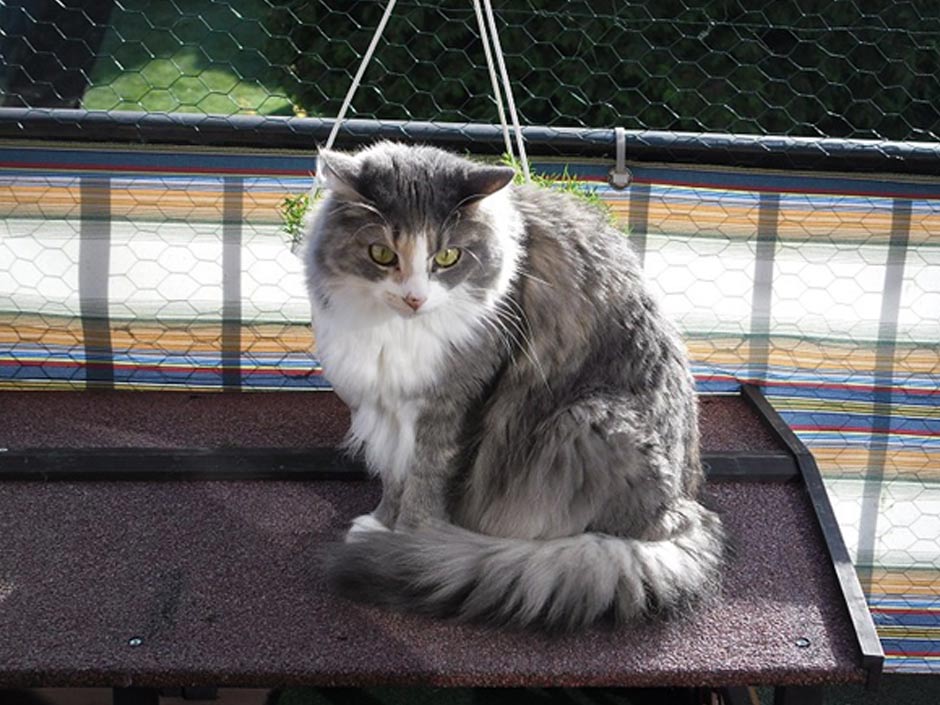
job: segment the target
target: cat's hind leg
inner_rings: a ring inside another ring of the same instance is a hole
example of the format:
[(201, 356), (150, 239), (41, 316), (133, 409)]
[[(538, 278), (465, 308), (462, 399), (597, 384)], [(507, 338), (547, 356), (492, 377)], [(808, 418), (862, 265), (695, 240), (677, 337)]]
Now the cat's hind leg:
[(508, 468), (498, 457), (481, 458), (480, 462), (499, 469), (497, 475), (488, 477), (486, 468), (478, 468), (479, 474), (471, 480), (460, 512), (462, 525), (493, 535), (522, 538), (549, 539), (595, 531), (624, 536), (639, 536), (671, 502), (677, 492), (676, 469), (665, 450), (661, 434), (649, 427), (646, 415), (637, 410), (634, 401), (611, 397), (591, 397), (558, 409), (536, 426), (527, 440), (529, 451), (521, 464)]

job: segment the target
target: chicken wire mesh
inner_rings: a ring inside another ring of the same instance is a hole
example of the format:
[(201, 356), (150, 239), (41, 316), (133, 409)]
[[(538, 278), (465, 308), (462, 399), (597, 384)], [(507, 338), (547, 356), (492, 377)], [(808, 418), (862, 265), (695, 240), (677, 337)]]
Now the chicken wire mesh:
[[(743, 381), (759, 382), (819, 462), (894, 669), (936, 670), (940, 661), (940, 407), (940, 249), (940, 188), (935, 179), (631, 164), (634, 182), (622, 192), (606, 185), (609, 160), (537, 159), (535, 170), (557, 180), (563, 173), (604, 200), (640, 253), (651, 285), (686, 337), (702, 391), (732, 391)], [(0, 388), (327, 389), (313, 355), (300, 261), (291, 248), (298, 215), (289, 202), (309, 190), (314, 166), (311, 143), (305, 152), (265, 153), (263, 128), (255, 150), (0, 143)], [(901, 2), (875, 11), (852, 2), (695, 2), (654, 3), (536, 2), (496, 5), (499, 27), (523, 122), (548, 127), (609, 127), (906, 140), (938, 140), (940, 7)], [(74, 107), (105, 111), (188, 111), (216, 115), (334, 115), (384, 5), (371, 2), (36, 2), (13, 0), (0, 7), (0, 85), (6, 107)], [(401, 2), (353, 105), (355, 118), (492, 123), (494, 108), (470, 2)]]
[[(921, 2), (899, 2), (874, 7), (857, 1), (777, 0), (746, 4), (733, 0), (660, 0), (656, 2), (530, 0), (496, 5), (497, 22), (523, 122), (536, 125), (706, 131), (905, 140), (937, 140), (940, 126), (940, 6)], [(233, 3), (206, 0), (154, 3), (147, 1), (8, 0), (0, 9), (1, 83), (5, 106), (234, 114), (334, 116), (384, 7), (380, 2), (249, 0)], [(470, 0), (400, 1), (352, 109), (361, 118), (493, 122), (489, 77)]]

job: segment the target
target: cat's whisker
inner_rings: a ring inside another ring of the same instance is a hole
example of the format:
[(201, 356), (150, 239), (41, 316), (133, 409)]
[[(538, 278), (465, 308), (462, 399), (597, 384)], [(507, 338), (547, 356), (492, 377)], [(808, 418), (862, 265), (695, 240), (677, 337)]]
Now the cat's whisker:
[(489, 329), (498, 342), (502, 343), (506, 350), (507, 354), (512, 355), (512, 342), (510, 338), (503, 333), (507, 332), (499, 326), (496, 322), (484, 316), (478, 319), (478, 321)]
[[(524, 311), (519, 304), (509, 297), (503, 297), (495, 302), (496, 311), (502, 313), (511, 321), (521, 337), (521, 341), (513, 335), (514, 341), (537, 370), (546, 388), (550, 389), (547, 375), (541, 362), (538, 358), (531, 336), (532, 330), (531, 325)], [(499, 318), (507, 334), (512, 335), (505, 323)]]
[(489, 328), (506, 347), (507, 353), (512, 354), (513, 346), (525, 351), (525, 343), (518, 338), (516, 333), (509, 329), (500, 317), (492, 317), (485, 315), (479, 316), (478, 320)]
[(532, 327), (525, 312), (518, 303), (513, 300), (508, 298), (504, 298), (498, 302), (503, 311), (510, 315), (516, 314), (521, 318), (521, 322), (513, 318), (513, 322), (526, 344), (525, 348), (530, 359), (537, 368), (542, 379), (546, 386), (549, 387), (548, 379), (543, 366), (538, 357), (532, 337)]
[(479, 258), (472, 250), (468, 249), (464, 249), (463, 251), (474, 259), (481, 268), (482, 270), (483, 266), (482, 262)]
[(526, 272), (520, 270), (515, 273), (518, 275), (526, 278), (554, 289), (554, 285), (550, 282)]

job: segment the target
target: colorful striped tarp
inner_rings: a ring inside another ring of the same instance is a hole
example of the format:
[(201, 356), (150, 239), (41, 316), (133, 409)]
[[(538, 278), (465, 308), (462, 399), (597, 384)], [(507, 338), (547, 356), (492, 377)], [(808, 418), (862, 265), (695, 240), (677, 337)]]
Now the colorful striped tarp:
[[(774, 405), (816, 455), (883, 640), (890, 671), (940, 672), (940, 182), (914, 178), (635, 165), (631, 187), (619, 192), (606, 186), (607, 163), (534, 164), (536, 171), (570, 174), (597, 192), (629, 231), (655, 291), (684, 331), (701, 391), (730, 393), (744, 381), (762, 384)], [(0, 153), (0, 388), (71, 389), (98, 386), (132, 389), (311, 390), (329, 388), (313, 355), (300, 262), (291, 249), (277, 209), (285, 196), (308, 191), (315, 163), (312, 154), (5, 145)]]

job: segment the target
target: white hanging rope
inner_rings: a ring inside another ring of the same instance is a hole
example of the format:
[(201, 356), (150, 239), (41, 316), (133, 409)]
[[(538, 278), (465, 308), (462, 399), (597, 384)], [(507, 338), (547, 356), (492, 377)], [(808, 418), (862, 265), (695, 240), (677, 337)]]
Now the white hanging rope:
[[(369, 45), (362, 59), (348, 91), (323, 149), (332, 149), (346, 114), (363, 76), (387, 24), (397, 0), (389, 0), (388, 4)], [(321, 176), (318, 172), (307, 200), (311, 206), (317, 199), (321, 186)]]
[(361, 80), (387, 24), (397, 0), (389, 0), (388, 4), (376, 30), (350, 86), (325, 146), (326, 150), (332, 147), (353, 97), (360, 84)]
[(509, 129), (503, 105), (503, 101), (492, 55), (489, 38), (479, 0), (472, 0), (484, 49), (485, 56), (502, 131), (507, 155), (514, 161), (513, 150)]
[[(521, 130), (495, 22), (494, 16), (490, 0), (483, 0), (487, 23), (485, 23), (479, 0), (472, 0), (483, 41), (488, 68), (503, 132), (505, 145), (510, 158), (514, 158), (510, 136), (490, 46), (490, 40), (494, 48), (515, 134), (519, 157), (526, 183), (530, 181), (530, 173)], [(349, 107), (396, 4), (397, 0), (389, 1), (345, 97), (324, 148), (331, 149), (335, 141)], [(311, 201), (316, 199), (320, 186), (319, 174), (310, 195)], [(485, 29), (489, 24), (489, 34)]]
[(520, 126), (507, 71), (500, 43), (490, 0), (483, 0), (490, 32), (502, 78), (504, 91), (507, 99), (510, 115), (513, 123), (519, 155), (523, 170), (525, 181), (530, 182), (529, 167), (522, 136), (522, 131)]

